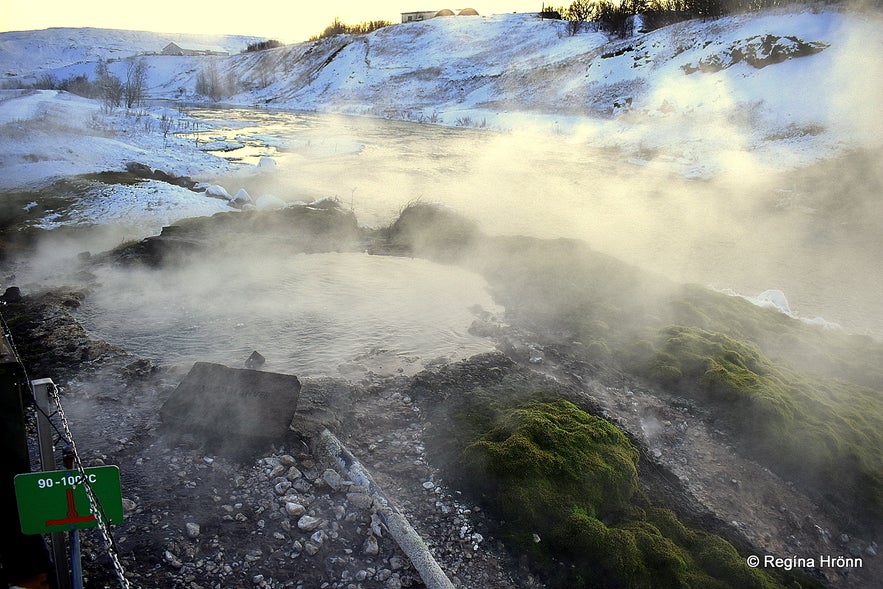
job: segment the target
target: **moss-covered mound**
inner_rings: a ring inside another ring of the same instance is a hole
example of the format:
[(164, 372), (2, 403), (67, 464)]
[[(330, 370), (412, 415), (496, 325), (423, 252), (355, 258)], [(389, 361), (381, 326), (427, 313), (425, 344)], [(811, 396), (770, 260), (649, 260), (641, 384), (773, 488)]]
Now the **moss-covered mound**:
[(566, 519), (568, 512), (559, 513), (571, 497), (583, 495), (583, 505), (593, 517), (604, 517), (622, 510), (637, 489), (636, 452), (622, 433), (609, 422), (589, 415), (567, 401), (560, 400), (548, 403), (534, 402), (523, 405), (505, 414), (498, 425), (467, 447), (463, 453), (464, 464), (467, 469), (484, 474), (480, 484), (500, 501), (502, 508), (519, 522), (532, 523), (545, 517)]
[(487, 279), (514, 322), (554, 333), (559, 341), (577, 341), (591, 365), (611, 367), (647, 379), (677, 395), (697, 398), (722, 424), (729, 424), (738, 446), (785, 477), (798, 482), (860, 521), (883, 514), (883, 458), (878, 451), (883, 443), (883, 344), (870, 338), (822, 328), (747, 301), (695, 286), (678, 286), (597, 252), (577, 241), (516, 238), (484, 239), (482, 254), (473, 262)]
[(735, 549), (722, 538), (686, 528), (670, 510), (651, 507), (639, 492), (636, 465), (639, 454), (624, 435), (609, 422), (579, 409), (576, 405), (561, 399), (552, 401), (534, 401), (512, 407), (498, 416), (497, 425), (466, 447), (462, 454), (462, 477), (505, 521), (508, 538), (551, 566), (553, 559), (558, 561), (558, 585), (592, 588), (770, 588), (786, 586), (759, 571), (748, 567)]
[(883, 385), (883, 343), (866, 336), (850, 334), (844, 331), (827, 329), (806, 323), (772, 309), (759, 307), (740, 297), (729, 296), (694, 285), (687, 285), (678, 289), (667, 301), (668, 312), (663, 318), (667, 324), (696, 327), (708, 331), (720, 333), (742, 342), (749, 342), (774, 362), (788, 366), (801, 373), (832, 378), (878, 389)]
[(210, 253), (220, 253), (240, 255), (244, 252), (259, 252), (265, 250), (283, 250), (291, 252), (317, 253), (335, 251), (356, 251), (362, 246), (365, 236), (352, 212), (344, 209), (335, 201), (324, 201), (320, 203), (304, 206), (292, 206), (272, 211), (255, 210), (235, 212), (220, 212), (211, 216), (184, 219), (164, 228), (160, 235), (146, 238), (138, 242), (124, 244), (109, 253), (110, 260), (122, 263), (151, 265), (172, 264)]
[(883, 389), (883, 343), (864, 336), (823, 329), (778, 312), (701, 287), (677, 285), (592, 250), (587, 244), (574, 240), (483, 236), (473, 225), (451, 213), (423, 205), (406, 210), (390, 234), (401, 248), (428, 257), (454, 259), (485, 276), (497, 301), (506, 307), (508, 320), (556, 342), (573, 342), (570, 351), (594, 370), (647, 378), (650, 386), (697, 399), (719, 425), (729, 424), (738, 449), (799, 484), (815, 498), (836, 506), (856, 524), (879, 521), (883, 509)]
[(668, 387), (703, 401), (729, 422), (750, 452), (764, 457), (779, 471), (793, 479), (828, 488), (832, 495), (828, 499), (853, 511), (866, 508), (883, 514), (883, 458), (879, 451), (883, 444), (879, 391), (840, 380), (803, 374), (771, 360), (754, 345), (722, 334), (693, 327), (673, 326), (660, 331), (649, 356), (643, 351), (636, 355), (650, 360), (635, 368)]
[(480, 234), (477, 225), (452, 211), (433, 205), (417, 202), (413, 202), (403, 209), (397, 219), (385, 232), (385, 236), (392, 251), (407, 251), (409, 254), (423, 256), (443, 262), (457, 261), (471, 249)]

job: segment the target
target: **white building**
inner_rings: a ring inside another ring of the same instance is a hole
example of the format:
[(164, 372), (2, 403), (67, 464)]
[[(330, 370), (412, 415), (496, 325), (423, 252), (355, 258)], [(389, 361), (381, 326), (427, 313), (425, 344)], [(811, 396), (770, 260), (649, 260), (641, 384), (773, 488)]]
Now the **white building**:
[(426, 21), (433, 18), (445, 16), (477, 16), (478, 12), (471, 8), (466, 8), (455, 12), (449, 9), (444, 9), (436, 11), (425, 11), (407, 12), (401, 13), (402, 23)]

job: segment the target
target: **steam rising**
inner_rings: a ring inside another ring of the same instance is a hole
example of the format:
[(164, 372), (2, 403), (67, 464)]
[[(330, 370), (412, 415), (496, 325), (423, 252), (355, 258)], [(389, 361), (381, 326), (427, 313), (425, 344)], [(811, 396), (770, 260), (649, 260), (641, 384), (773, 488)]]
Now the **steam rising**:
[(476, 305), (492, 312), (498, 311), (479, 278), (467, 272), (422, 261), (357, 254), (330, 254), (292, 255), (285, 252), (249, 251), (246, 242), (234, 245), (239, 254), (205, 255), (189, 264), (156, 270), (108, 268), (99, 269), (100, 288), (88, 299), (79, 314), (87, 326), (110, 341), (121, 343), (134, 352), (174, 363), (206, 360), (239, 367), (254, 348), (267, 358), (266, 370), (307, 376), (361, 373), (371, 370), (380, 373), (413, 373), (438, 356), (453, 360), (490, 349), (489, 343), (467, 333), (474, 316), (469, 309)]
[[(253, 194), (267, 192), (293, 202), (332, 195), (354, 210), (361, 224), (378, 227), (391, 223), (404, 205), (414, 200), (441, 203), (479, 222), (484, 231), (494, 234), (518, 234), (549, 238), (572, 237), (587, 241), (593, 248), (683, 282), (695, 282), (752, 296), (773, 287), (784, 292), (797, 316), (821, 316), (852, 331), (883, 335), (883, 319), (876, 300), (883, 284), (873, 252), (882, 245), (883, 219), (879, 197), (883, 183), (879, 150), (856, 151), (827, 162), (780, 172), (746, 152), (711, 150), (707, 157), (727, 161), (731, 172), (700, 179), (684, 178), (665, 151), (649, 150), (640, 157), (617, 150), (599, 148), (585, 140), (585, 134), (551, 135), (544, 131), (490, 132), (341, 117), (308, 117), (311, 125), (292, 125), (277, 156), (279, 167), (275, 177), (230, 182), (229, 191), (245, 184)], [(304, 119), (299, 115), (249, 113), (256, 129), (236, 129), (238, 135), (276, 124), (286, 117)], [(738, 137), (738, 128), (731, 126), (728, 132)]]

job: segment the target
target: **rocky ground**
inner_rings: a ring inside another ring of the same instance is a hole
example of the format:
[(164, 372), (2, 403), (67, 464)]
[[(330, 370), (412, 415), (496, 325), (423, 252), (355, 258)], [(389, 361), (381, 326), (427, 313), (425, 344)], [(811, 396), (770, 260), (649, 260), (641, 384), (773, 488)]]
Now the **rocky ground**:
[[(61, 291), (8, 305), (3, 311), (11, 320), (20, 352), (26, 357), (39, 349), (40, 359), (31, 372), (52, 375), (64, 385), (61, 397), (85, 465), (114, 464), (120, 466), (126, 521), (114, 529), (116, 548), (132, 587), (210, 587), (389, 588), (425, 586), (378, 516), (368, 491), (318, 461), (311, 451), (311, 438), (323, 425), (333, 427), (367, 467), (385, 493), (418, 531), (456, 587), (543, 587), (493, 536), (497, 524), (466, 498), (446, 486), (437, 469), (431, 467), (423, 441), (426, 425), (417, 404), (408, 396), (409, 379), (367, 376), (357, 384), (331, 379), (305, 380), (295, 424), (299, 429), (270, 447), (226, 448), (221, 454), (202, 438), (166, 432), (159, 419), (159, 408), (183, 377), (187, 367), (162, 368), (87, 336), (67, 311), (83, 295), (78, 291)], [(83, 533), (87, 587), (118, 586), (107, 550), (97, 532)]]
[[(32, 378), (50, 377), (63, 386), (62, 399), (82, 458), (87, 465), (116, 464), (121, 468), (126, 521), (115, 527), (116, 549), (132, 586), (182, 588), (275, 587), (352, 589), (422, 587), (423, 580), (385, 527), (372, 494), (314, 452), (317, 433), (324, 427), (336, 434), (365, 466), (388, 499), (405, 515), (457, 588), (554, 587), (553, 574), (533, 567), (499, 539), (500, 522), (444, 478), (445, 457), (433, 453), (433, 440), (445, 436), (445, 417), (460, 396), (478, 387), (504, 382), (513, 389), (547, 387), (621, 427), (639, 448), (641, 484), (649, 498), (675, 510), (685, 522), (725, 536), (745, 555), (788, 557), (840, 556), (863, 559), (861, 568), (818, 568), (804, 572), (832, 587), (864, 589), (883, 577), (883, 562), (868, 527), (826, 507), (737, 450), (732, 439), (702, 407), (596, 363), (587, 363), (579, 345), (533, 323), (529, 327), (512, 318), (483, 317), (473, 330), (493, 339), (501, 352), (430, 367), (413, 377), (380, 377), (368, 371), (348, 379), (304, 379), (292, 431), (269, 446), (242, 439), (241, 445), (166, 431), (158, 412), (191, 367), (159, 365), (89, 336), (70, 313), (96, 285), (85, 281), (83, 287), (29, 293), (9, 299), (0, 310), (9, 324)], [(85, 569), (89, 587), (119, 586), (99, 535), (84, 533)], [(127, 252), (160, 263), (169, 244), (155, 241)], [(230, 362), (241, 367), (244, 358)]]
[[(685, 399), (667, 399), (632, 382), (611, 383), (610, 378), (574, 361), (555, 346), (513, 329), (500, 342), (505, 350), (534, 350), (520, 362), (500, 353), (477, 357), (457, 366), (436, 366), (412, 379), (366, 375), (359, 383), (330, 379), (305, 380), (295, 424), (297, 430), (273, 446), (220, 453), (203, 439), (166, 433), (158, 417), (160, 405), (173, 391), (187, 367), (160, 367), (88, 337), (66, 312), (79, 295), (69, 292), (57, 292), (5, 306), (4, 317), (15, 311), (46, 321), (13, 322), (20, 350), (32, 350), (34, 333), (59, 354), (42, 352), (38, 370), (56, 370), (55, 378), (65, 384), (62, 397), (82, 457), (88, 465), (115, 464), (121, 467), (126, 519), (114, 529), (116, 546), (130, 583), (136, 587), (210, 587), (391, 588), (424, 586), (419, 575), (380, 522), (366, 489), (346, 479), (312, 454), (311, 439), (323, 425), (334, 429), (427, 543), (435, 557), (457, 587), (543, 587), (542, 572), (533, 571), (495, 537), (499, 523), (446, 482), (425, 448), (434, 426), (414, 395), (415, 386), (447, 387), (451, 394), (512, 373), (527, 386), (551, 381), (627, 430), (642, 450), (642, 483), (663, 503), (673, 504), (683, 518), (725, 535), (744, 550), (787, 556), (808, 553), (861, 556), (866, 566), (855, 571), (816, 571), (833, 587), (870, 587), (877, 562), (874, 543), (854, 537), (848, 523), (835, 521), (785, 481), (734, 452), (723, 432), (714, 429), (711, 418)], [(106, 550), (97, 532), (84, 534), (87, 587), (118, 586)], [(53, 323), (53, 337), (40, 330)]]

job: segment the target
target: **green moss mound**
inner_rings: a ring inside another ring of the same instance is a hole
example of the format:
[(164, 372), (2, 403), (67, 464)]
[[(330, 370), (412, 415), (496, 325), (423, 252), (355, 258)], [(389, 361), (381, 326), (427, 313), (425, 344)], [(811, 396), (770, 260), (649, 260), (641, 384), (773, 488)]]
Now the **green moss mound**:
[(584, 412), (568, 401), (559, 400), (551, 403), (537, 402), (527, 403), (505, 414), (498, 425), (464, 450), (463, 461), (468, 469), (485, 475), (484, 481), (503, 504), (505, 509), (526, 523), (542, 516), (566, 519), (569, 498), (583, 495), (581, 505), (595, 518), (622, 510), (637, 489), (637, 452), (622, 433), (610, 423)]
[(883, 382), (883, 344), (868, 337), (810, 325), (775, 310), (759, 307), (740, 297), (723, 295), (694, 285), (680, 287), (669, 303), (669, 312), (665, 318), (667, 324), (688, 326), (722, 334), (734, 339), (754, 345), (773, 362), (788, 366), (797, 371), (809, 375), (836, 379), (871, 388), (879, 388)]
[(662, 330), (649, 358), (639, 369), (652, 378), (719, 409), (718, 413), (730, 422), (750, 451), (766, 457), (776, 469), (792, 478), (812, 484), (817, 482), (813, 477), (822, 476), (840, 503), (851, 510), (868, 510), (883, 514), (883, 458), (878, 450), (883, 444), (883, 422), (878, 391), (849, 382), (802, 373), (772, 361), (755, 345), (722, 334), (685, 326), (673, 326)]
[(883, 344), (868, 337), (823, 329), (770, 309), (757, 306), (740, 297), (724, 295), (695, 285), (676, 285), (592, 250), (586, 244), (570, 240), (542, 240), (526, 238), (496, 238), (484, 241), (487, 252), (474, 261), (515, 323), (554, 333), (558, 341), (578, 342), (570, 351), (582, 354), (590, 366), (614, 366), (627, 374), (643, 377), (679, 396), (693, 397), (722, 421), (733, 424), (732, 433), (742, 449), (771, 468), (844, 511), (861, 518), (883, 515), (883, 456), (879, 452), (883, 438)]
[(639, 454), (622, 432), (604, 419), (590, 415), (572, 403), (561, 399), (552, 401), (527, 401), (497, 415), (496, 425), (462, 450), (462, 476), (505, 519), (508, 537), (541, 561), (559, 560), (558, 585), (588, 588), (721, 588), (757, 589), (785, 587), (763, 572), (748, 567), (735, 549), (722, 538), (686, 528), (671, 511), (649, 506), (638, 490), (637, 463)]

